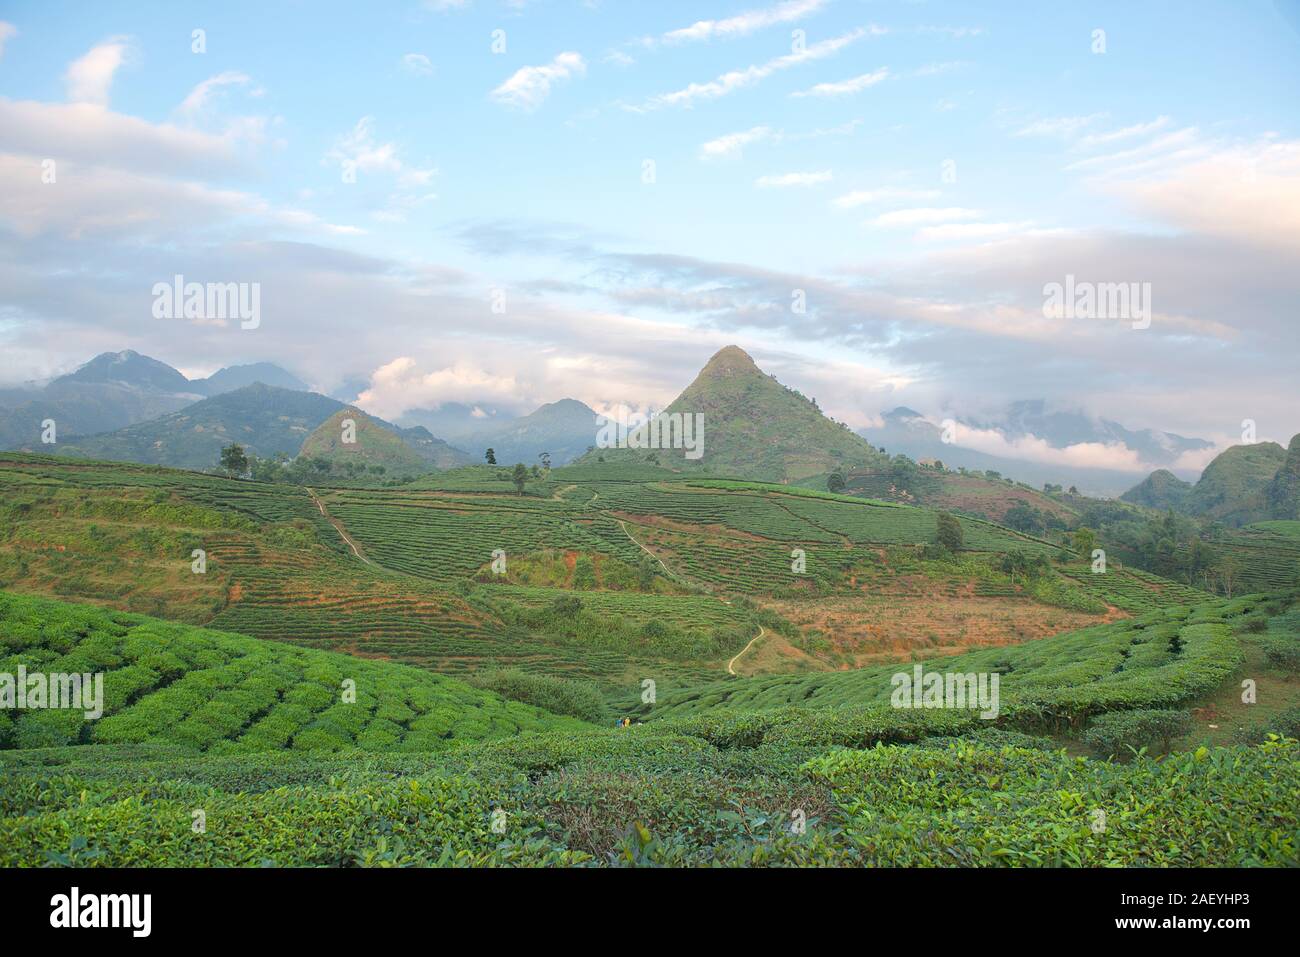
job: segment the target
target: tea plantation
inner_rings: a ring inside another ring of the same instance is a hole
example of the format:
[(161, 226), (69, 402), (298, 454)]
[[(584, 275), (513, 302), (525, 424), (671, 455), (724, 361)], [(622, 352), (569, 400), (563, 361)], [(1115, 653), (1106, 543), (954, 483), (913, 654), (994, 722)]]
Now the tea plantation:
[[(1256, 596), (1158, 614), (999, 651), (1011, 705), (995, 723), (950, 710), (908, 711), (880, 705), (868, 679), (858, 699), (830, 675), (814, 706), (748, 710), (781, 701), (770, 681), (737, 678), (731, 698), (667, 703), (645, 723), (614, 730), (555, 715), (420, 670), (30, 597), (0, 594), (5, 669), (101, 669), (107, 673), (105, 717), (94, 722), (27, 711), (4, 725), (0, 763), (0, 866), (400, 866), (404, 865), (1295, 866), (1300, 860), (1300, 745), (1285, 736), (1228, 748), (1195, 745), (1155, 759), (1146, 751), (1119, 761), (1078, 757), (1040, 733), (1052, 727), (1078, 734), (1092, 716), (1154, 705), (1187, 705), (1234, 675), (1243, 645), (1294, 634), (1296, 595)], [(944, 669), (975, 668), (980, 661), (971, 655), (931, 664)], [(348, 680), (355, 681), (355, 702), (342, 697)]]

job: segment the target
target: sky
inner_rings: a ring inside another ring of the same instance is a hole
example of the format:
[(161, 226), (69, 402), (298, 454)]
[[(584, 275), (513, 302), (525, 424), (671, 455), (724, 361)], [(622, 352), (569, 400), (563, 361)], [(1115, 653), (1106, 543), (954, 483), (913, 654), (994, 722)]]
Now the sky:
[[(937, 419), (987, 417), (1014, 400), (1037, 399), (1119, 422), (1235, 444), (1248, 418), (1261, 438), (1284, 442), (1300, 428), (1296, 381), (1300, 336), (1300, 0), (1053, 3), (799, 0), (681, 3), (539, 0), (342, 3), (274, 2), (85, 4), (4, 1), (0, 22), (0, 385), (66, 373), (98, 352), (135, 348), (199, 377), (235, 362), (276, 361), (323, 392), (361, 380), (363, 408), (387, 418), (454, 400), (521, 412), (566, 396), (604, 409), (666, 405), (718, 348), (734, 342), (837, 419), (861, 428), (901, 404)], [(257, 327), (209, 315), (159, 318), (155, 285), (185, 282), (258, 284)], [(1047, 290), (1124, 283), (1130, 308), (1061, 308)], [(1129, 449), (1064, 449), (1071, 463), (1113, 467)]]

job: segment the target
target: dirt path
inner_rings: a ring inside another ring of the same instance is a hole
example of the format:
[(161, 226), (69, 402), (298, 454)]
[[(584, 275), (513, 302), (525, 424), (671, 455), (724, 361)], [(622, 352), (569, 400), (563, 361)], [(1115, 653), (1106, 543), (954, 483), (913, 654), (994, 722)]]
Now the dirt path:
[(627, 529), (623, 521), (615, 519), (627, 537), (635, 544), (658, 562), (668, 577), (675, 579), (679, 579), (655, 553), (635, 539)]
[(745, 654), (753, 645), (757, 641), (765, 635), (765, 629), (761, 624), (759, 634), (752, 638), (745, 648), (730, 660), (727, 665), (727, 670), (729, 674), (736, 675), (734, 668), (735, 662)]
[(362, 555), (357, 546), (347, 533), (340, 522), (328, 513), (322, 501), (311, 488), (306, 488), (312, 500), (317, 506), (322, 516), (326, 518), (339, 534), (343, 540), (350, 548), (355, 556), (368, 565), (373, 564), (369, 559)]

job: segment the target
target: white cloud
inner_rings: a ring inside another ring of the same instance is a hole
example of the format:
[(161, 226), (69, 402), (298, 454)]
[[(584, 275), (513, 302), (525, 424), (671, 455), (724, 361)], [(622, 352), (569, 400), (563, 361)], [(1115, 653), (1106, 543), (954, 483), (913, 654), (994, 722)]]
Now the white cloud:
[(879, 215), (869, 224), (882, 227), (913, 226), (925, 224), (951, 222), (955, 220), (972, 219), (982, 215), (977, 210), (953, 207), (947, 208), (938, 208), (924, 207), (896, 210)]
[(337, 162), (344, 169), (350, 168), (359, 173), (382, 172), (393, 174), (403, 187), (426, 186), (438, 172), (435, 167), (421, 168), (409, 166), (399, 157), (397, 144), (393, 142), (376, 143), (373, 132), (373, 117), (366, 116), (361, 118), (350, 132), (341, 137), (325, 158)]
[(691, 84), (679, 90), (653, 97), (645, 104), (645, 109), (654, 109), (667, 106), (693, 106), (696, 101), (715, 99), (756, 84), (774, 73), (808, 62), (832, 56), (848, 45), (865, 36), (883, 33), (883, 28), (873, 27), (859, 29), (813, 44), (802, 49), (770, 60), (765, 63), (727, 72), (708, 82)]
[(191, 118), (201, 112), (216, 92), (227, 86), (244, 86), (251, 82), (251, 78), (246, 74), (236, 71), (226, 71), (199, 82), (178, 107), (178, 112)]
[(918, 239), (929, 241), (941, 241), (994, 238), (1019, 232), (1033, 226), (1032, 222), (975, 223), (949, 223), (921, 228), (916, 234)]
[(585, 75), (586, 65), (581, 55), (575, 52), (562, 52), (548, 64), (537, 66), (526, 66), (517, 71), (490, 94), (491, 98), (504, 105), (526, 110), (535, 110), (549, 95), (553, 84), (574, 76)]
[(417, 53), (406, 53), (400, 61), (403, 70), (411, 75), (420, 76), (432, 75), (434, 68), (432, 62), (426, 55)]
[(473, 402), (517, 402), (521, 383), (512, 375), (499, 375), (467, 362), (458, 362), (450, 366), (426, 372), (421, 370), (415, 358), (403, 355), (377, 368), (372, 374), (369, 387), (358, 396), (358, 403), (372, 413), (384, 418), (395, 418), (408, 409), (435, 406), (448, 401)]
[(771, 138), (774, 130), (765, 126), (758, 126), (745, 131), (728, 134), (702, 144), (700, 151), (701, 158), (707, 160), (728, 159), (738, 157), (745, 147)]
[(1164, 128), (1170, 121), (1170, 117), (1161, 115), (1151, 122), (1136, 124), (1106, 133), (1090, 134), (1079, 139), (1076, 145), (1084, 150), (1119, 140), (1148, 134)]
[(1143, 462), (1138, 452), (1121, 443), (1084, 442), (1062, 447), (1053, 447), (1048, 441), (1033, 435), (1016, 436), (1013, 440), (996, 429), (978, 429), (963, 425), (957, 428), (954, 445), (995, 456), (1067, 467), (1105, 469), (1139, 473), (1152, 470), (1152, 466)]
[(908, 189), (887, 187), (873, 190), (856, 190), (835, 198), (832, 202), (835, 207), (847, 209), (863, 205), (900, 200), (926, 200), (938, 198), (941, 191), (930, 189)]
[(128, 57), (129, 43), (124, 37), (115, 37), (95, 46), (80, 58), (69, 65), (65, 77), (68, 99), (76, 103), (89, 103), (107, 107), (109, 97), (109, 89), (116, 71)]
[(811, 172), (795, 172), (784, 174), (761, 176), (755, 181), (755, 185), (760, 188), (804, 187), (832, 181), (832, 170), (827, 170)]
[(813, 96), (818, 97), (829, 97), (849, 95), (856, 93), (882, 82), (891, 75), (888, 68), (881, 68), (872, 72), (840, 81), (819, 83), (807, 90), (795, 92), (792, 96), (798, 98)]
[(0, 21), (0, 59), (4, 54), (4, 49), (6, 41), (18, 34), (17, 28), (12, 24), (4, 21)]
[(103, 165), (116, 165), (139, 173), (158, 172), (187, 175), (202, 172), (230, 172), (236, 165), (229, 141), (220, 137), (168, 124), (155, 124), (87, 103), (51, 104), (29, 101), (11, 101), (0, 97), (0, 126), (5, 151), (33, 157), (59, 156), (68, 160)]
[(1038, 119), (1017, 130), (1014, 135), (1020, 137), (1040, 136), (1059, 137), (1073, 137), (1083, 129), (1107, 117), (1108, 113), (1100, 112), (1087, 115), (1066, 116)]
[(772, 25), (799, 20), (824, 8), (827, 0), (786, 0), (771, 7), (746, 11), (724, 19), (698, 21), (690, 26), (665, 33), (662, 38), (665, 43), (676, 43), (743, 36)]

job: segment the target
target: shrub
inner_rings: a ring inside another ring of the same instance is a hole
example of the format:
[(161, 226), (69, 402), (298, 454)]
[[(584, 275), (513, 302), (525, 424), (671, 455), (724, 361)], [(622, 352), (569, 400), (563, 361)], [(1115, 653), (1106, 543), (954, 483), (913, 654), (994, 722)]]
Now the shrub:
[(505, 698), (529, 704), (557, 714), (569, 715), (595, 723), (603, 723), (608, 715), (604, 701), (594, 685), (580, 681), (537, 674), (529, 674), (516, 669), (501, 669), (474, 676), (469, 680), (472, 685), (495, 693)]
[(1138, 709), (1104, 714), (1094, 718), (1082, 741), (1101, 756), (1110, 756), (1138, 750), (1157, 742), (1167, 751), (1171, 740), (1188, 732), (1191, 727), (1191, 716), (1188, 712), (1170, 709)]

